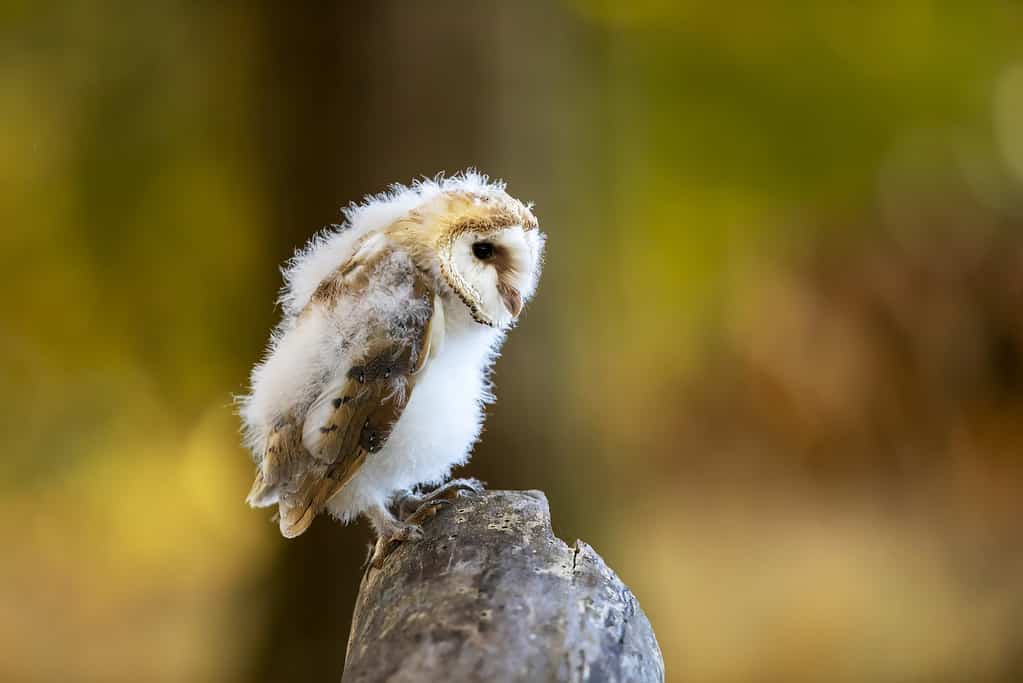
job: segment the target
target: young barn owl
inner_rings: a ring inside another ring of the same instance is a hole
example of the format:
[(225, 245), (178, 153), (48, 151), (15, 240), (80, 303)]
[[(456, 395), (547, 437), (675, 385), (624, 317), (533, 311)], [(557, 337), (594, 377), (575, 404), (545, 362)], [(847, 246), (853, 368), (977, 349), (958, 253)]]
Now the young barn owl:
[[(250, 393), (240, 400), (245, 439), (258, 465), (248, 502), (255, 507), (277, 506), (281, 533), (289, 538), (302, 534), (324, 509), (345, 523), (365, 513), (378, 535), (373, 561), (379, 566), (392, 542), (420, 538), (419, 523), (458, 488), (478, 489), (476, 480), (457, 480), (421, 497), (412, 493), (418, 486), (444, 483), (453, 467), (465, 462), (481, 430), (484, 404), (493, 400), (487, 377), (506, 334), (537, 287), (544, 241), (531, 208), (505, 193), (504, 185), (472, 172), (398, 187), (345, 210), (345, 223), (319, 234), (287, 264), (281, 299), (284, 317), (271, 336), (267, 357), (252, 370)], [(398, 518), (388, 508), (397, 495), (401, 504)]]

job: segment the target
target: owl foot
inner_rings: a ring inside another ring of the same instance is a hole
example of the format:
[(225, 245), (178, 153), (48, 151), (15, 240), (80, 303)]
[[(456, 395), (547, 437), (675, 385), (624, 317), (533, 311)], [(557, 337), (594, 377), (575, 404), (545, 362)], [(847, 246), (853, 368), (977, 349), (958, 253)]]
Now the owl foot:
[(386, 559), (401, 542), (419, 540), (423, 538), (422, 524), (429, 520), (442, 508), (451, 505), (454, 500), (463, 496), (480, 494), (484, 488), (484, 484), (475, 478), (453, 480), (423, 495), (406, 494), (398, 500), (398, 520), (382, 507), (366, 512), (377, 532), (378, 537), (368, 564), (377, 569), (381, 568)]
[(425, 504), (436, 501), (451, 501), (465, 495), (478, 495), (484, 491), (484, 483), (474, 478), (463, 478), (452, 480), (429, 492), (422, 495), (416, 495), (408, 493), (401, 497), (398, 502), (398, 517), (405, 519), (416, 514)]
[(422, 540), (424, 533), (421, 525), (434, 516), (441, 509), (452, 504), (451, 500), (447, 498), (437, 498), (421, 502), (415, 510), (401, 521), (393, 519), (381, 526), (380, 533), (369, 562), (375, 569), (380, 569), (386, 559), (401, 542)]
[(400, 542), (415, 541), (422, 539), (424, 535), (422, 528), (416, 521), (411, 519), (404, 522), (393, 520), (384, 528), (379, 530), (379, 534), (369, 563), (376, 569), (381, 568), (386, 557), (395, 549)]

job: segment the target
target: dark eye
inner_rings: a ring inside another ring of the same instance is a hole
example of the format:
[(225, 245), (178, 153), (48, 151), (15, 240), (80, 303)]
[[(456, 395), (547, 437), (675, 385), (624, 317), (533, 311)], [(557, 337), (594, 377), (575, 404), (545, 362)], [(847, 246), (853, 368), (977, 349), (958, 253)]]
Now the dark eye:
[(494, 244), (487, 242), (475, 242), (472, 246), (473, 255), (480, 260), (490, 260), (494, 255)]

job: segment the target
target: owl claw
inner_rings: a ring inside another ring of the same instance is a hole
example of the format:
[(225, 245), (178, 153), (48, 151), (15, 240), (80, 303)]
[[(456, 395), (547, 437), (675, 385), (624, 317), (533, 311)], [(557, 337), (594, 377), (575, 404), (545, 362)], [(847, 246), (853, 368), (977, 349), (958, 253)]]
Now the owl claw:
[(390, 554), (393, 549), (391, 546), (391, 540), (380, 536), (377, 540), (372, 553), (368, 560), (368, 565), (375, 569), (381, 569), (386, 559)]
[(417, 513), (423, 505), (437, 500), (451, 501), (463, 496), (478, 495), (484, 491), (484, 483), (474, 478), (463, 478), (452, 480), (431, 491), (420, 496), (409, 493), (401, 497), (398, 502), (398, 514), (400, 518), (405, 519)]
[(424, 502), (410, 515), (405, 519), (406, 523), (410, 523), (420, 525), (437, 514), (440, 509), (452, 505), (452, 501), (447, 499), (437, 499)]
[(388, 556), (401, 542), (421, 540), (425, 535), (421, 527), (415, 520), (410, 519), (403, 522), (396, 522), (393, 527), (379, 536), (369, 562), (374, 568), (380, 569)]

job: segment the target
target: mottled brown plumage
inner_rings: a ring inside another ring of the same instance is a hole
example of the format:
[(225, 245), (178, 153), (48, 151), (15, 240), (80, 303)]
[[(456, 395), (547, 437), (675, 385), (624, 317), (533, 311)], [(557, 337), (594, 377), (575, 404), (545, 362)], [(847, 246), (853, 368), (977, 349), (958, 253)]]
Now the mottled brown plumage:
[[(283, 421), (272, 431), (249, 497), (250, 502), (257, 504), (276, 493), (279, 503), (279, 523), (282, 534), (290, 538), (303, 533), (328, 501), (345, 486), (370, 454), (380, 450), (406, 405), (417, 375), (425, 365), (429, 354), (435, 295), (423, 273), (415, 272), (413, 296), (429, 306), (430, 313), (423, 322), (414, 316), (394, 322), (407, 328), (416, 327), (416, 333), (408, 344), (406, 334), (397, 339), (389, 330), (379, 330), (365, 350), (361, 363), (351, 368), (342, 384), (323, 393), (310, 405), (301, 427), (294, 418)], [(363, 248), (319, 287), (307, 307), (321, 306), (330, 307), (343, 292), (353, 293), (367, 286), (373, 267), (389, 254), (386, 248)]]

